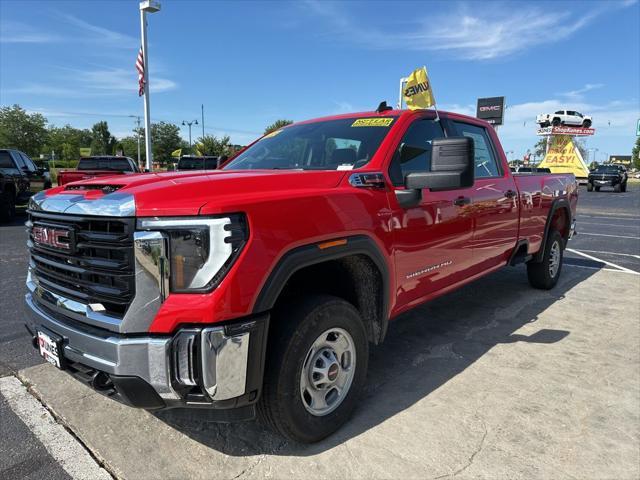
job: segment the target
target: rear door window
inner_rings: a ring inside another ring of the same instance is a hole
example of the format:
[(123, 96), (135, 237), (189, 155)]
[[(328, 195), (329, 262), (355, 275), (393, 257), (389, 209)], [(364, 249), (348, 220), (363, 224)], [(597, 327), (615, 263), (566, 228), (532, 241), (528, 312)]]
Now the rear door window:
[(474, 143), (475, 163), (475, 178), (495, 177), (500, 176), (501, 172), (497, 160), (491, 141), (485, 128), (461, 122), (454, 122), (458, 134), (473, 139)]

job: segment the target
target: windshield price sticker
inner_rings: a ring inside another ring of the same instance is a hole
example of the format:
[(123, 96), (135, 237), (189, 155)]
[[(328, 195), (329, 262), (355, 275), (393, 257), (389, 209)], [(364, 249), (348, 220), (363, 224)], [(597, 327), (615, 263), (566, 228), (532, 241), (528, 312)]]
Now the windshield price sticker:
[(350, 127), (389, 127), (395, 119), (392, 117), (385, 117), (383, 118), (368, 118), (356, 119)]

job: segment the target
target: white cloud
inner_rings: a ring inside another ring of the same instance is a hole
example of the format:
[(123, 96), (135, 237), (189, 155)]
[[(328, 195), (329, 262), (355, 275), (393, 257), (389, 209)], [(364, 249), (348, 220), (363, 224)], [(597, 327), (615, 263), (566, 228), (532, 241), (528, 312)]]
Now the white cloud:
[[(92, 24), (73, 15), (64, 13), (58, 13), (58, 16), (68, 24), (82, 32), (81, 37), (83, 42), (90, 42), (99, 43), (103, 46), (108, 46), (120, 48), (126, 48), (135, 49), (139, 48), (140, 42), (138, 38), (113, 30), (100, 26)], [(78, 39), (74, 34), (73, 39)]]
[(26, 43), (30, 44), (39, 43), (50, 43), (62, 41), (62, 37), (56, 34), (52, 34), (38, 30), (28, 25), (21, 22), (9, 21), (2, 21), (0, 24), (0, 43)]
[(585, 84), (582, 88), (566, 92), (560, 93), (560, 95), (567, 97), (571, 99), (583, 99), (584, 94), (592, 90), (601, 88), (606, 85), (599, 83), (597, 84)]
[[(16, 88), (3, 89), (3, 93), (20, 94), (27, 94), (36, 96), (59, 97), (79, 97), (84, 98), (110, 96), (133, 95), (138, 93), (137, 73), (132, 69), (128, 70), (120, 68), (101, 68), (92, 70), (64, 69), (70, 73), (58, 79), (51, 78), (48, 83), (28, 82)], [(161, 93), (177, 88), (176, 82), (167, 78), (152, 76), (150, 80), (151, 93)], [(65, 86), (56, 86), (54, 82), (58, 83)]]
[(565, 40), (590, 23), (597, 17), (613, 8), (625, 7), (631, 4), (619, 2), (603, 4), (579, 14), (567, 11), (552, 11), (549, 7), (525, 6), (519, 3), (483, 3), (482, 9), (476, 8), (478, 4), (474, 2), (469, 9), (463, 3), (458, 9), (446, 14), (417, 19), (399, 28), (375, 28), (370, 25), (362, 26), (343, 8), (337, 4), (315, 0), (308, 0), (304, 4), (311, 12), (327, 21), (330, 27), (327, 37), (354, 42), (373, 49), (398, 49), (421, 51), (439, 51), (456, 58), (468, 60), (487, 60), (512, 55), (540, 45)]

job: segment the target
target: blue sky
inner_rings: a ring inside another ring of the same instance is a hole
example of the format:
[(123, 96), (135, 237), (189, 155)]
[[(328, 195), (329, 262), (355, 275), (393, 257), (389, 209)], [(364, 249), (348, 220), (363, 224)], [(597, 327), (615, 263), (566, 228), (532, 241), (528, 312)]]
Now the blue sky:
[[(439, 108), (474, 115), (477, 97), (506, 95), (506, 124), (498, 131), (506, 150), (519, 157), (536, 142), (534, 115), (561, 108), (574, 109), (593, 116), (596, 135), (587, 142), (601, 161), (606, 154), (629, 154), (634, 142), (636, 123), (640, 115), (640, 5), (636, 0), (569, 2), (332, 2), (310, 1), (286, 2), (220, 2), (163, 0), (161, 12), (149, 16), (149, 51), (152, 119), (179, 123), (200, 117), (200, 105), (204, 103), (206, 134), (229, 134), (235, 143), (247, 143), (261, 133), (266, 125), (281, 117), (299, 120), (336, 113), (374, 109), (382, 99), (395, 104), (399, 78), (419, 66), (427, 65)], [(0, 0), (0, 105), (19, 104), (29, 110), (43, 112), (53, 124), (86, 127), (104, 118), (116, 136), (129, 135), (134, 120), (126, 116), (143, 114), (134, 65), (139, 43), (140, 27), (137, 1), (26, 1)]]

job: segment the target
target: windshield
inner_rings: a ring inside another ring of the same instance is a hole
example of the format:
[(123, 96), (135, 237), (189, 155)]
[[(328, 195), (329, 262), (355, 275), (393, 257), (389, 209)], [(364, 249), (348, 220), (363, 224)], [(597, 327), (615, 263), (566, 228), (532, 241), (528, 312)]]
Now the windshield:
[(230, 162), (224, 169), (231, 170), (263, 169), (348, 170), (361, 167), (370, 161), (388, 132), (396, 117), (375, 117), (371, 118), (351, 118), (310, 123), (290, 126), (268, 134)]
[(617, 173), (619, 169), (617, 166), (599, 166), (596, 168), (596, 172), (611, 173)]

